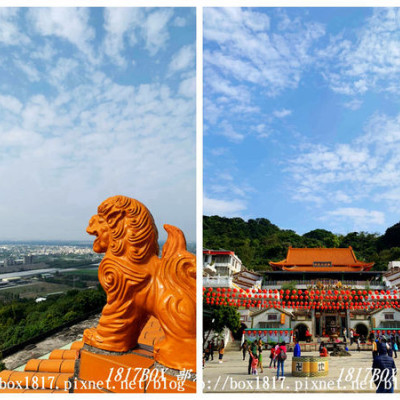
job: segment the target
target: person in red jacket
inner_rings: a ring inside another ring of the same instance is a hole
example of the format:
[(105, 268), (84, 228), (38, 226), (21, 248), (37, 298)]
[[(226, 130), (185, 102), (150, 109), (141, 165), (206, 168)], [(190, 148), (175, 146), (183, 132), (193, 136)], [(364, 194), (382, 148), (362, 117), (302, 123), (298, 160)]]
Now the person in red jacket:
[(280, 347), (276, 350), (275, 355), (277, 359), (278, 363), (277, 368), (277, 379), (280, 379), (279, 376), (279, 371), (281, 366), (281, 378), (282, 380), (284, 377), (284, 363), (287, 357), (287, 349), (284, 341), (278, 346)]
[(271, 360), (270, 363), (269, 368), (272, 368), (272, 363), (274, 364), (274, 368), (276, 368), (276, 360), (277, 362), (275, 355), (275, 344), (272, 344), (270, 352), (270, 356), (269, 356)]
[(326, 347), (325, 346), (324, 342), (322, 342), (320, 348), (320, 357), (329, 357), (329, 354)]
[(252, 360), (251, 363), (251, 369), (252, 375), (257, 375), (257, 369), (259, 361), (258, 357), (251, 352), (250, 351), (250, 356)]

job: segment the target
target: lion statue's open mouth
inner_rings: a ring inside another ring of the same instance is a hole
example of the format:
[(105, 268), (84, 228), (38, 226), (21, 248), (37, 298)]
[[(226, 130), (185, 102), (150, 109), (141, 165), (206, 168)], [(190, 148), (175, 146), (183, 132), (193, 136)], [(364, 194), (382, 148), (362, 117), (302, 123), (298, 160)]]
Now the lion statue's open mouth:
[(97, 327), (85, 330), (84, 341), (88, 345), (109, 351), (126, 352), (136, 347), (140, 333), (151, 316), (157, 318), (165, 334), (165, 339), (154, 346), (154, 357), (156, 361), (170, 368), (196, 371), (196, 263), (195, 256), (186, 250), (186, 242), (181, 229), (168, 225), (163, 225), (169, 236), (163, 248), (162, 255), (159, 259), (158, 232), (152, 216), (146, 207), (138, 201), (124, 196), (114, 196), (104, 201), (98, 208), (98, 214), (91, 218), (87, 229), (88, 233), (96, 236), (93, 246), (94, 252), (106, 253), (99, 267), (99, 281), (107, 295), (107, 303), (104, 307)]

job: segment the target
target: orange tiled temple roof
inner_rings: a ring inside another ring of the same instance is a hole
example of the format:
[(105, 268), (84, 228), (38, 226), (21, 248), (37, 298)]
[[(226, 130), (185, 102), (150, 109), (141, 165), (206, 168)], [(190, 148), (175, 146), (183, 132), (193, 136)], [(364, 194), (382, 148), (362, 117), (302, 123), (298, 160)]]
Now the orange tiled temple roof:
[(274, 270), (281, 270), (305, 272), (324, 272), (333, 271), (340, 272), (363, 271), (369, 271), (375, 263), (370, 263), (358, 261), (351, 247), (345, 248), (295, 248), (289, 247), (286, 259), (279, 262), (270, 262), (270, 264)]

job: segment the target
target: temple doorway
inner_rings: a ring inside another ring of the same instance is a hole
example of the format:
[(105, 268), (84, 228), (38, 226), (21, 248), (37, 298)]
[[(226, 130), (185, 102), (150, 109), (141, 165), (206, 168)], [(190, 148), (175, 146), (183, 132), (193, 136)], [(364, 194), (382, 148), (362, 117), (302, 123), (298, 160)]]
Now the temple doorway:
[(360, 335), (360, 340), (362, 336), (365, 340), (368, 336), (368, 329), (366, 325), (362, 323), (357, 323), (359, 324), (355, 325), (355, 330), (358, 335)]
[(323, 318), (323, 324), (322, 335), (325, 336), (330, 336), (335, 334), (340, 335), (340, 327), (339, 316), (336, 314), (325, 314)]
[(308, 328), (307, 325), (300, 323), (294, 327), (294, 331), (295, 333), (297, 329), (298, 335), (298, 340), (301, 341), (306, 341), (306, 332)]

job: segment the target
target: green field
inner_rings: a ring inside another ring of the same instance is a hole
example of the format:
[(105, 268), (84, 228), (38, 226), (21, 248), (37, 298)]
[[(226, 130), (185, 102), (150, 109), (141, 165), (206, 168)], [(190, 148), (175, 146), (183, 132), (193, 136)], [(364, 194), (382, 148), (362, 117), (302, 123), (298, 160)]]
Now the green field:
[(51, 293), (64, 292), (71, 289), (71, 287), (67, 285), (50, 283), (48, 282), (39, 281), (28, 284), (15, 287), (9, 288), (0, 289), (0, 300), (7, 300), (13, 295), (19, 295), (20, 298), (30, 298), (43, 297)]

